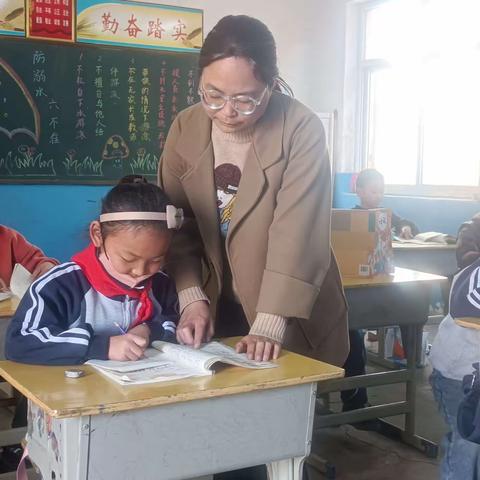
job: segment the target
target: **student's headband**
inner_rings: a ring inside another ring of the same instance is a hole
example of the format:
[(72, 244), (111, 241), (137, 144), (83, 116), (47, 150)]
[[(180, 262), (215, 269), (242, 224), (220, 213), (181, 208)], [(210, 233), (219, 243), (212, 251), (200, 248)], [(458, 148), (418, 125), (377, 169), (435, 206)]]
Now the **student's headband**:
[(100, 223), (129, 220), (148, 221), (166, 221), (168, 229), (180, 229), (183, 223), (184, 217), (183, 210), (171, 205), (166, 205), (166, 212), (144, 212), (146, 211), (138, 212), (120, 212), (101, 214), (99, 219)]

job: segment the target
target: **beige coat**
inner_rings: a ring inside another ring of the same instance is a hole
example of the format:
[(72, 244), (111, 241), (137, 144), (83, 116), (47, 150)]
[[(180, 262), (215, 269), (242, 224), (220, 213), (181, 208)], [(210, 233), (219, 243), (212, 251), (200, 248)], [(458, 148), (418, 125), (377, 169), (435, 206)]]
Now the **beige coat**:
[[(347, 309), (337, 265), (330, 247), (330, 217), (331, 203), (330, 168), (323, 127), (319, 119), (300, 102), (274, 92), (265, 113), (256, 125), (251, 153), (245, 163), (226, 240), (226, 247), (236, 291), (251, 326), (258, 311), (289, 317), (284, 347), (288, 349), (339, 365), (343, 364), (348, 352)], [(212, 300), (213, 311), (222, 288), (222, 251), (214, 181), (214, 158), (211, 137), (211, 121), (198, 104), (180, 113), (171, 127), (163, 154), (159, 174), (159, 181), (175, 205), (184, 209), (188, 219), (173, 241), (171, 271), (179, 290), (201, 285)]]

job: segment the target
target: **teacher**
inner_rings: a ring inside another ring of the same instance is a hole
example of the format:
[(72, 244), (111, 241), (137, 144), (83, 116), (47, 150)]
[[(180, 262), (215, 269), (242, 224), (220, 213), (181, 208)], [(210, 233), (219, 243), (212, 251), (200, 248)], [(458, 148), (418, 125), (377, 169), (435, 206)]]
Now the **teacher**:
[(177, 285), (181, 316), (177, 331), (178, 342), (196, 347), (213, 336), (241, 336), (236, 349), (257, 360), (277, 358), (282, 347), (341, 366), (348, 354), (347, 310), (339, 273), (330, 245), (331, 173), (323, 126), (316, 115), (289, 95), (292, 91), (279, 76), (274, 38), (265, 24), (251, 17), (240, 15), (223, 17), (205, 39), (199, 58), (199, 93), (201, 102), (181, 112), (170, 129), (159, 167), (159, 182), (176, 206), (184, 209), (186, 221), (174, 239), (169, 260), (169, 271)]

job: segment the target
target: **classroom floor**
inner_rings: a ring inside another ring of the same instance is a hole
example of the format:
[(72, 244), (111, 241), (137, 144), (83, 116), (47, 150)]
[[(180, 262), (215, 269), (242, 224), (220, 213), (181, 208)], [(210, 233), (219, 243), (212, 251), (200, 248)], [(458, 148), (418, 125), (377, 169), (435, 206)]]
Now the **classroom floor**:
[[(335, 466), (337, 480), (385, 480), (402, 478), (408, 480), (438, 480), (438, 459), (430, 459), (417, 450), (374, 432), (360, 431), (349, 425), (339, 427), (323, 429), (313, 440), (312, 450)], [(432, 368), (428, 365), (417, 370), (416, 432), (421, 436), (438, 443), (446, 432), (446, 427), (436, 407), (428, 380)], [(368, 389), (369, 402), (373, 405), (380, 403), (403, 399), (405, 390), (402, 384), (377, 387)], [(308, 480), (323, 480), (327, 477), (308, 467)], [(438, 325), (428, 325), (424, 328), (429, 332), (429, 342), (433, 341)], [(387, 418), (387, 420), (397, 425), (403, 425), (403, 416)], [(369, 365), (369, 371), (378, 370), (374, 365)], [(339, 397), (334, 399), (339, 408), (341, 404)]]

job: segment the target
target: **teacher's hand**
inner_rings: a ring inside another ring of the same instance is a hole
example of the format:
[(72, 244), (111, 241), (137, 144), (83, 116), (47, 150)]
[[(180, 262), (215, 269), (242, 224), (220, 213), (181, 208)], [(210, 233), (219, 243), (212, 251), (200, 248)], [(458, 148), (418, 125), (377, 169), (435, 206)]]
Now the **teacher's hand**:
[(185, 307), (181, 316), (177, 329), (177, 339), (179, 343), (199, 348), (202, 342), (211, 340), (213, 333), (213, 321), (211, 317), (210, 310), (207, 302), (203, 301), (197, 301)]
[(257, 335), (247, 335), (240, 340), (236, 345), (236, 351), (239, 353), (246, 353), (248, 358), (251, 360), (262, 361), (267, 361), (278, 358), (281, 350), (281, 344), (269, 338)]

